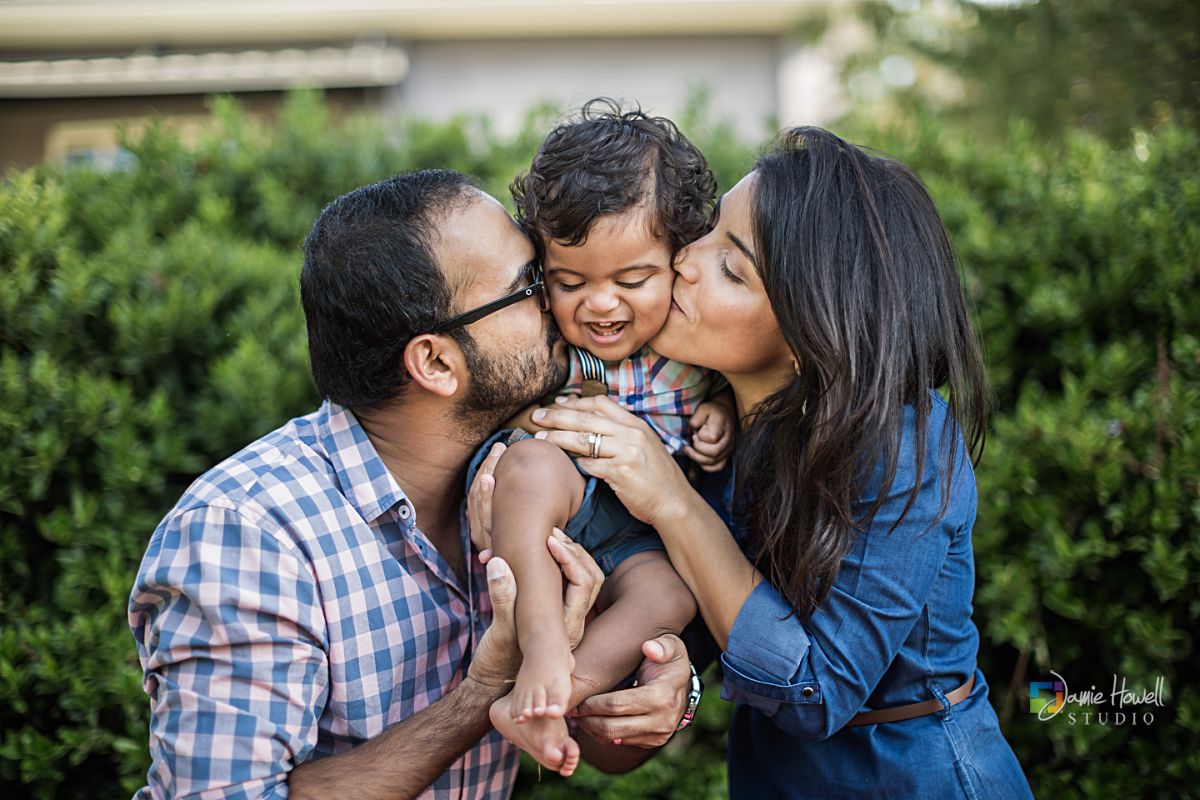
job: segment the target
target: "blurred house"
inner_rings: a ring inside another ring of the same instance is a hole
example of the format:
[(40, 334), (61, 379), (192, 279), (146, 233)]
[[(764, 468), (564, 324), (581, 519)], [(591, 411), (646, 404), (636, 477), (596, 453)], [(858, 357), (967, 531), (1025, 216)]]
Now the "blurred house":
[(849, 5), (826, 0), (745, 0), (728, 2), (664, 0), (439, 0), (171, 0), (29, 0), (0, 4), (0, 169), (49, 159), (103, 161), (119, 158), (114, 129), (119, 119), (142, 125), (153, 114), (167, 115), (184, 127), (205, 124), (205, 94), (232, 93), (253, 113), (272, 114), (288, 87), (320, 87), (334, 106), (440, 119), (464, 112), (489, 114), (500, 131), (513, 131), (533, 105), (547, 101), (565, 109), (597, 94), (635, 100), (652, 113), (678, 114), (689, 96), (702, 87), (715, 114), (732, 119), (743, 136), (759, 138), (778, 123), (821, 122), (840, 112), (843, 101), (831, 48), (799, 38), (800, 22), (818, 13), (823, 20), (850, 19)]

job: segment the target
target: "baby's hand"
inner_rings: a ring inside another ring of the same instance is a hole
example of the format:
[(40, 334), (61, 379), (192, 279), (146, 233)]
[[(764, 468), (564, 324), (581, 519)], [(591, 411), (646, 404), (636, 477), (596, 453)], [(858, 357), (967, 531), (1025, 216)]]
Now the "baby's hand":
[(691, 446), (685, 446), (683, 452), (704, 471), (717, 472), (724, 467), (733, 446), (734, 432), (733, 410), (728, 404), (719, 400), (709, 400), (699, 404), (696, 411), (690, 419), (690, 427), (694, 431)]

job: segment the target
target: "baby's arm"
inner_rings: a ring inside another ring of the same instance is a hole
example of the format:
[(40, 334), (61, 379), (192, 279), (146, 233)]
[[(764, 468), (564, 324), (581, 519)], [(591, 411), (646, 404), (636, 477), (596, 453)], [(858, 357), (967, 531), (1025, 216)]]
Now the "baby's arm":
[(705, 471), (716, 472), (723, 468), (733, 448), (736, 413), (735, 403), (731, 389), (727, 387), (699, 404), (689, 421), (693, 434), (691, 445), (685, 447), (683, 452)]
[(597, 607), (608, 606), (586, 626), (582, 640), (574, 652), (575, 662), (572, 691), (569, 706), (573, 708), (588, 697), (612, 689), (638, 667), (643, 658), (641, 649), (643, 642), (667, 633), (678, 634), (695, 617), (697, 607), (692, 594), (673, 568), (666, 554), (661, 551), (649, 551), (634, 554), (619, 564), (602, 588)]

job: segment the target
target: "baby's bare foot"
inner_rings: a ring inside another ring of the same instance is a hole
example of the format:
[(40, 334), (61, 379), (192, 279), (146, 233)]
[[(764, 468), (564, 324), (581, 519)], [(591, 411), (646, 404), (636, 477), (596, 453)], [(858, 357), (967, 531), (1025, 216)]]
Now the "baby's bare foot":
[(529, 719), (523, 722), (515, 722), (511, 709), (512, 697), (511, 693), (492, 704), (489, 714), (493, 724), (498, 731), (545, 767), (566, 776), (571, 775), (577, 767), (580, 759), (580, 751), (577, 742), (570, 737), (565, 720), (560, 718)]
[(571, 692), (572, 657), (568, 649), (549, 644), (543, 647), (531, 648), (525, 654), (511, 694), (511, 717), (518, 722), (541, 717), (564, 717)]

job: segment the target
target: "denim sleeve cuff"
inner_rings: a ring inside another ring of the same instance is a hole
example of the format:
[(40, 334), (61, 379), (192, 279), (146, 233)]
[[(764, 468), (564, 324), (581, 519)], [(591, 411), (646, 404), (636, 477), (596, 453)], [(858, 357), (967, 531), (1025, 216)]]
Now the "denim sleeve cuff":
[(725, 699), (751, 703), (767, 713), (773, 713), (780, 703), (820, 703), (822, 699), (819, 685), (806, 667), (806, 657), (810, 649), (810, 640), (799, 618), (791, 613), (791, 608), (775, 588), (764, 580), (755, 588), (741, 608), (730, 632), (727, 648), (721, 657), (725, 672), (725, 686), (722, 695)]

